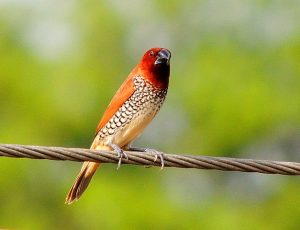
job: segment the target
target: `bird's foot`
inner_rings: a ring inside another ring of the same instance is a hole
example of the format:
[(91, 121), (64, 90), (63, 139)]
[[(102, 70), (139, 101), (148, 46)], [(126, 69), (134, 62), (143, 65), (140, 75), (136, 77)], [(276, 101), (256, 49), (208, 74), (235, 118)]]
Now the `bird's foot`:
[(157, 160), (159, 156), (161, 164), (160, 170), (161, 168), (161, 171), (164, 167), (164, 160), (163, 153), (160, 152), (154, 149), (148, 148), (141, 148), (135, 147), (131, 147), (127, 150), (132, 151), (147, 152), (148, 152), (152, 153), (155, 157), (154, 160), (154, 164)]
[(116, 152), (119, 159), (117, 169), (117, 171), (120, 167), (122, 162), (122, 158), (126, 158), (128, 161), (128, 156), (118, 145), (111, 143), (109, 143), (109, 146), (113, 148), (115, 152)]

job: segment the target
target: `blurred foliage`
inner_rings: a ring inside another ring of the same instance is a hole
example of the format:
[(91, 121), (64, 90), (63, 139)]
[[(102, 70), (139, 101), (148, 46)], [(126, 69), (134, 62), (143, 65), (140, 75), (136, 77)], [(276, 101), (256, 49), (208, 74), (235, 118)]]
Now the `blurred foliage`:
[[(152, 46), (168, 47), (172, 52), (172, 72), (168, 97), (161, 112), (137, 142), (137, 146), (151, 147), (167, 152), (215, 155), (299, 161), (300, 143), (300, 25), (300, 6), (298, 1), (198, 1), (194, 0), (182, 1), (73, 1), (0, 1), (0, 143), (80, 147), (88, 147), (91, 143), (96, 125), (113, 94), (144, 52)], [(64, 205), (64, 198), (80, 167), (80, 163), (5, 159), (0, 160), (0, 228), (25, 229), (85, 229), (114, 228), (201, 229), (297, 229), (300, 224), (300, 184), (297, 178), (291, 177), (193, 170), (145, 168), (124, 165), (118, 172), (115, 165), (104, 165), (94, 178), (89, 188), (80, 201), (70, 206)]]

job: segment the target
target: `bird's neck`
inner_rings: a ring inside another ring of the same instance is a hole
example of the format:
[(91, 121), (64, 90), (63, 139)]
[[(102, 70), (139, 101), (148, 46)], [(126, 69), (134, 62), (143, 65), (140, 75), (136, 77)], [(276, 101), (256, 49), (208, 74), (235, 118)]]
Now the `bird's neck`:
[(148, 81), (156, 88), (163, 90), (168, 88), (169, 80), (170, 70), (169, 66), (159, 66), (155, 68), (144, 68), (137, 66), (135, 71), (138, 75), (143, 77), (144, 79)]

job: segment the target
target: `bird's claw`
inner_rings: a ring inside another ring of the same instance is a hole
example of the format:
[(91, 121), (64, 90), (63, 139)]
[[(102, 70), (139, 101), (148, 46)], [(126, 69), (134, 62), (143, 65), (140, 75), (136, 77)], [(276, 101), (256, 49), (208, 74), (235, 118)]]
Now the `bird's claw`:
[(118, 163), (117, 170), (120, 168), (122, 161), (123, 158), (126, 158), (128, 161), (128, 156), (118, 145), (111, 143), (110, 144), (110, 145), (114, 150), (116, 152), (119, 159)]
[(133, 147), (128, 150), (135, 151), (139, 151), (152, 153), (155, 157), (154, 160), (154, 164), (157, 160), (159, 156), (161, 164), (160, 170), (162, 170), (163, 169), (165, 164), (164, 163), (163, 153), (160, 152), (154, 149), (148, 148), (137, 148)]
[(121, 148), (121, 151), (116, 151), (117, 153), (117, 155), (119, 159), (118, 163), (117, 170), (120, 168), (122, 161), (123, 158), (126, 158), (128, 161), (128, 156)]
[(154, 149), (146, 149), (147, 152), (152, 152), (150, 153), (154, 154), (155, 158), (154, 159), (154, 164), (157, 160), (159, 156), (161, 164), (160, 170), (162, 170), (164, 167), (164, 162), (163, 153), (160, 152)]

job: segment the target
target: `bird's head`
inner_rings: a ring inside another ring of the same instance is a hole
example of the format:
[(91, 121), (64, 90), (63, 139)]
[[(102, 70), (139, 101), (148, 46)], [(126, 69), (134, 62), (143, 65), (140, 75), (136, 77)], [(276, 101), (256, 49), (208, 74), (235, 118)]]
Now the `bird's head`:
[(170, 65), (171, 53), (168, 49), (162, 48), (151, 48), (144, 54), (138, 66), (141, 73), (143, 77), (155, 86), (159, 88), (167, 88), (168, 86), (170, 71)]

